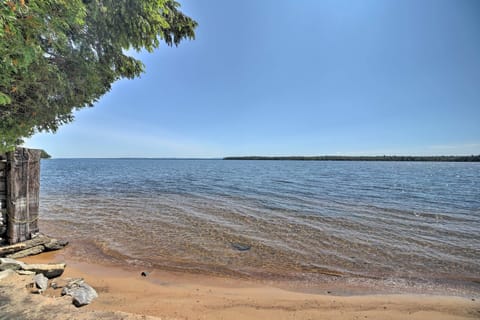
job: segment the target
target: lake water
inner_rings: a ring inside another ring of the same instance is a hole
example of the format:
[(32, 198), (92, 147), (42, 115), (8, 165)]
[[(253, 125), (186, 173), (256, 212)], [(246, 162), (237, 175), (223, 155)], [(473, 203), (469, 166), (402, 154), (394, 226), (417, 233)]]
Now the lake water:
[(338, 279), (353, 279), (406, 285), (410, 283), (457, 288), (480, 292), (480, 163), (289, 161), (168, 160), (162, 159), (54, 159), (41, 162), (41, 228), (52, 235), (83, 244), (75, 249), (79, 259), (131, 264), (137, 266), (260, 279), (302, 281), (313, 284)]

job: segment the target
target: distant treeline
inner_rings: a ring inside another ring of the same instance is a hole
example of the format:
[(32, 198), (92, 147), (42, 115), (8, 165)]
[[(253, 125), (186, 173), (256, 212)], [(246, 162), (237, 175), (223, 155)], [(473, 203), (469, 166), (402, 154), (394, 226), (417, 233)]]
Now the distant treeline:
[(462, 156), (389, 156), (383, 155), (385, 156), (271, 156), (273, 157), (265, 156), (252, 156), (230, 157), (225, 157), (224, 160), (288, 160), (311, 161), (422, 161), (445, 162), (480, 162), (480, 155)]
[(46, 151), (42, 149), (41, 152), (41, 158), (44, 159), (50, 159), (51, 157)]

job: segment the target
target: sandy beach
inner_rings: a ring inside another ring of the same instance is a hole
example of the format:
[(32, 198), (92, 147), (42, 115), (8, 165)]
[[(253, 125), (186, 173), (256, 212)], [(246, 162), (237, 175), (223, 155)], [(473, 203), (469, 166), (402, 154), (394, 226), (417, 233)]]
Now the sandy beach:
[(29, 319), (205, 319), (379, 319), (480, 319), (480, 301), (474, 297), (454, 297), (423, 295), (371, 295), (337, 296), (332, 293), (312, 294), (289, 290), (264, 283), (233, 279), (154, 270), (145, 277), (141, 277), (141, 270), (123, 269), (118, 267), (79, 262), (66, 256), (60, 251), (47, 253), (22, 259), (26, 263), (43, 263), (64, 261), (68, 264), (62, 278), (82, 277), (99, 292), (99, 298), (89, 305), (78, 309), (71, 305), (70, 297), (59, 297), (59, 292), (49, 288), (42, 296), (28, 293), (24, 286), (29, 282), (28, 276), (16, 276), (0, 281), (2, 302), (1, 313), (7, 316)]
[(127, 1), (2, 0), (0, 12), (0, 320), (118, 320), (371, 320), (480, 319), (480, 58), (480, 0), (318, 1), (131, 0)]

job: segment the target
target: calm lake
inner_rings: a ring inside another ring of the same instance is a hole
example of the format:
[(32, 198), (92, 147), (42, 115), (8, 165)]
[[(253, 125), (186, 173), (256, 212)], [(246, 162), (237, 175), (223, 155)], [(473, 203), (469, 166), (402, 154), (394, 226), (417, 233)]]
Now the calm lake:
[(68, 239), (77, 244), (75, 253), (80, 259), (122, 263), (137, 266), (260, 279), (300, 281), (314, 283), (338, 278), (389, 282), (399, 286), (417, 285), (449, 287), (479, 291), (480, 275), (480, 163), (394, 162), (170, 160), (158, 159), (54, 159), (41, 161), (41, 229), (53, 236)]

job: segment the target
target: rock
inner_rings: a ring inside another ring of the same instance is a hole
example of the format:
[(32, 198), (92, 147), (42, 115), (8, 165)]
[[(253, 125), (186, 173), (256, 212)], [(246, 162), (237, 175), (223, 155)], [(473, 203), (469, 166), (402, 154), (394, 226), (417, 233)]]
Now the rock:
[(142, 278), (143, 277), (147, 277), (149, 274), (149, 272), (144, 271), (142, 272), (141, 273)]
[(18, 273), (24, 275), (29, 275), (34, 274), (41, 273), (48, 278), (52, 278), (60, 276), (63, 272), (65, 268), (65, 263), (53, 264), (27, 264), (17, 260), (10, 258), (0, 258), (0, 270), (14, 270)]
[(232, 248), (233, 248), (239, 251), (247, 251), (251, 249), (251, 246), (247, 244), (238, 243), (234, 242), (236, 243), (231, 243)]
[(45, 244), (44, 245), (46, 251), (50, 251), (63, 249), (67, 244), (68, 246), (68, 241), (63, 240), (51, 239), (51, 241)]
[(36, 287), (42, 292), (44, 292), (48, 287), (48, 278), (47, 278), (41, 273), (39, 273), (35, 275), (34, 280)]
[(51, 282), (51, 286), (53, 289), (57, 289), (62, 288), (75, 283), (83, 283), (83, 278), (60, 278), (53, 281)]
[(92, 302), (98, 295), (96, 291), (90, 286), (86, 283), (82, 281), (78, 282), (70, 283), (62, 289), (62, 295), (70, 295), (72, 298), (72, 302), (76, 307), (80, 307), (88, 304)]
[(60, 276), (64, 271), (66, 264), (64, 263), (60, 263), (58, 264), (26, 264), (23, 268), (23, 270), (30, 271), (32, 271), (36, 273), (41, 273), (45, 276), (50, 279), (53, 278)]
[(0, 280), (6, 279), (7, 278), (17, 273), (15, 271), (11, 269), (6, 269), (8, 270), (1, 271), (0, 274)]
[(0, 247), (0, 256), (5, 256), (5, 255), (10, 253), (19, 251), (23, 250), (27, 248), (26, 244), (23, 242), (21, 243), (14, 244), (12, 245), (4, 246)]
[(25, 265), (25, 263), (9, 258), (0, 258), (0, 271), (3, 271), (9, 269), (14, 270), (18, 270), (23, 269), (23, 268)]
[(31, 271), (20, 270), (16, 270), (16, 273), (20, 275), (35, 275), (35, 272)]
[(44, 250), (45, 252), (45, 248), (43, 245), (39, 245), (37, 246), (20, 251), (16, 252), (12, 254), (7, 255), (8, 258), (10, 258), (14, 259), (26, 257), (31, 255), (35, 255), (43, 252)]
[(5, 256), (5, 255), (13, 253), (27, 249), (39, 246), (43, 246), (46, 243), (50, 242), (51, 240), (52, 239), (42, 235), (38, 235), (30, 240), (11, 245), (5, 246), (0, 247), (0, 256)]

